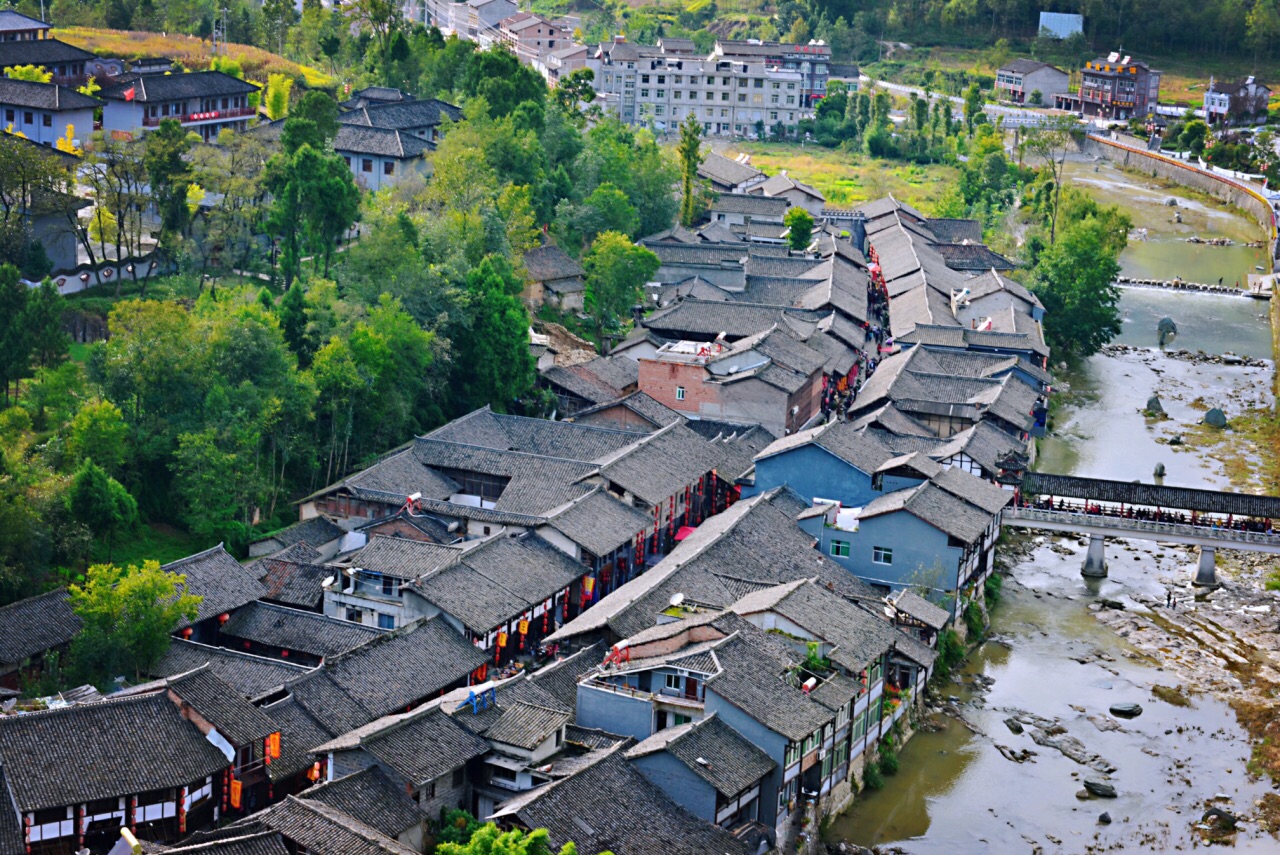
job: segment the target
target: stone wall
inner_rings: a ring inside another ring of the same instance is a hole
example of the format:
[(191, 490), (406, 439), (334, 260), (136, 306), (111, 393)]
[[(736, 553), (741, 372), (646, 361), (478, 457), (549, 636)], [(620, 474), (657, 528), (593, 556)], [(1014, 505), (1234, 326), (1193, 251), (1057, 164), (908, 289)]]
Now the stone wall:
[(1183, 186), (1206, 193), (1249, 214), (1261, 225), (1269, 243), (1272, 259), (1277, 255), (1275, 213), (1268, 201), (1245, 186), (1230, 179), (1202, 171), (1175, 159), (1096, 136), (1089, 135), (1081, 146), (1086, 154), (1097, 156), (1119, 165), (1151, 176), (1173, 181)]

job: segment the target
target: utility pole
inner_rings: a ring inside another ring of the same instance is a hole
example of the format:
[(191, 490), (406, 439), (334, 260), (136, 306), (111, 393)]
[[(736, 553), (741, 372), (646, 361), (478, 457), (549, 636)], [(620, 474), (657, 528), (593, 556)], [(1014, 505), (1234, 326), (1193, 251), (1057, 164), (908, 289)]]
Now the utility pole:
[(221, 10), (220, 17), (215, 19), (213, 26), (212, 44), (212, 54), (216, 56), (224, 54), (226, 50), (227, 32), (227, 19), (228, 9), (224, 5)]

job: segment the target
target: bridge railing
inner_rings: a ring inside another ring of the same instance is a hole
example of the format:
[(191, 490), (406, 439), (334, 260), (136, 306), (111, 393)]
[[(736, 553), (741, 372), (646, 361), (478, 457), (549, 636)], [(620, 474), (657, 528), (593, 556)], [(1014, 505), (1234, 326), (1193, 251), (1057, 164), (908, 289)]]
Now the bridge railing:
[(1280, 547), (1280, 533), (1255, 532), (1206, 526), (1162, 522), (1107, 515), (1024, 507), (1008, 507), (1003, 514), (1004, 521), (1042, 522), (1075, 525), (1087, 528), (1110, 528), (1141, 532), (1217, 540), (1226, 543), (1249, 543)]

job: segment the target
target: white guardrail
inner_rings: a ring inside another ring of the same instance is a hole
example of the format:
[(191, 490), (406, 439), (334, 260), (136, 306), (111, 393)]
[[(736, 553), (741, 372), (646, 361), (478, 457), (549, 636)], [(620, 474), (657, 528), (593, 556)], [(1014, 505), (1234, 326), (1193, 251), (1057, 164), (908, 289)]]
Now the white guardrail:
[(1003, 513), (1004, 520), (1016, 520), (1074, 525), (1086, 528), (1111, 528), (1148, 533), (1201, 538), (1227, 542), (1260, 544), (1280, 548), (1280, 533), (1254, 532), (1194, 525), (1162, 522), (1104, 515), (1023, 507), (1009, 507)]

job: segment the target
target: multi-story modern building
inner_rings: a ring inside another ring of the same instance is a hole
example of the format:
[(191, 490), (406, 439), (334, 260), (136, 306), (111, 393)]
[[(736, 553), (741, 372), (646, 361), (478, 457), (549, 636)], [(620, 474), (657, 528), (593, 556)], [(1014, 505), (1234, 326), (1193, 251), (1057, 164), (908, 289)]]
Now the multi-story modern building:
[(801, 119), (812, 117), (812, 106), (825, 94), (831, 49), (818, 41), (805, 46), (721, 40), (707, 57), (697, 55), (688, 40), (661, 40), (657, 46), (634, 45), (619, 38), (595, 48), (587, 65), (596, 72), (596, 88), (605, 98), (606, 105), (626, 123), (648, 125), (660, 131), (672, 129), (692, 113), (700, 119), (706, 135), (756, 136), (780, 124), (792, 130)]
[(1129, 56), (1114, 52), (1105, 57), (1086, 62), (1081, 74), (1081, 84), (1078, 92), (1060, 95), (1055, 98), (1056, 106), (1086, 115), (1109, 119), (1126, 120), (1132, 118), (1144, 118), (1153, 111), (1158, 101), (1161, 72), (1150, 68), (1146, 63), (1134, 60)]
[(499, 22), (497, 36), (500, 43), (508, 47), (524, 65), (533, 65), (546, 57), (548, 53), (572, 44), (572, 33), (562, 24), (529, 12), (520, 12)]

